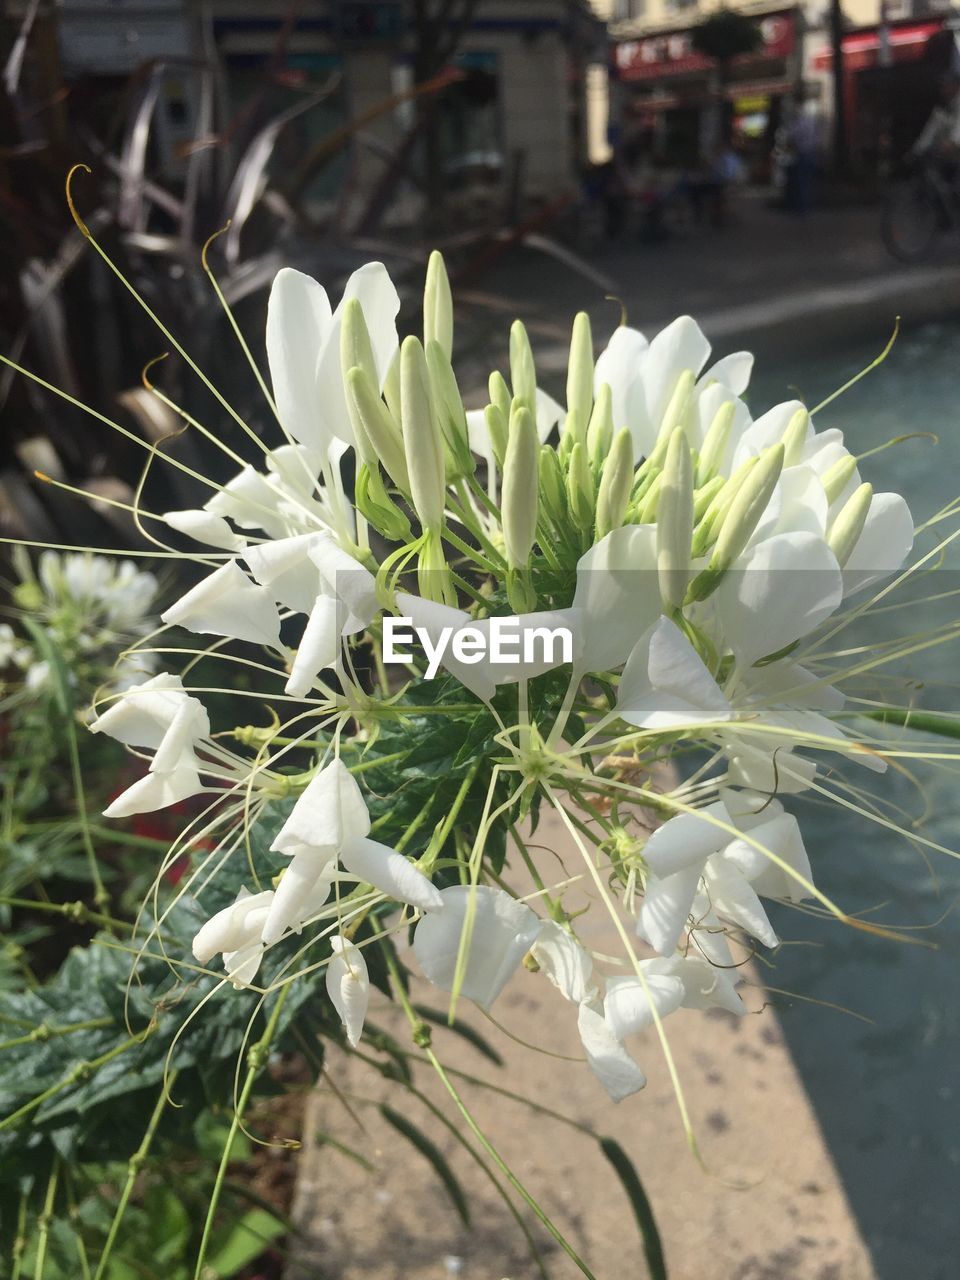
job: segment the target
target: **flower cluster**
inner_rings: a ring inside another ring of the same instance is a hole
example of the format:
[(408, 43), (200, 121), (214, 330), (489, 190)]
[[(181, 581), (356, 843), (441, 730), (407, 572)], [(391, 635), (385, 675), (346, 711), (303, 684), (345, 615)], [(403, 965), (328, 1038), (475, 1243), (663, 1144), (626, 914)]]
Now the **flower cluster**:
[[(214, 491), (204, 508), (163, 514), (166, 527), (187, 538), (204, 575), (162, 615), (165, 623), (214, 640), (210, 649), (258, 672), (276, 725), (214, 732), (200, 696), (166, 673), (101, 701), (92, 728), (148, 754), (148, 772), (111, 806), (111, 814), (132, 814), (202, 794), (216, 847), (187, 882), (199, 895), (255, 823), (284, 864), (269, 886), (254, 882), (196, 933), (194, 957), (204, 967), (218, 956), (234, 986), (254, 985), (265, 952), (306, 931), (307, 946), (324, 937), (328, 993), (353, 1046), (362, 1032), (369, 985), (364, 950), (414, 923), (412, 951), (425, 978), (488, 1009), (520, 964), (542, 973), (573, 1007), (588, 1063), (617, 1101), (645, 1084), (630, 1042), (681, 1007), (743, 1013), (737, 940), (774, 948), (779, 942), (763, 903), (813, 900), (843, 916), (816, 887), (797, 821), (782, 801), (804, 790), (826, 795), (836, 766), (887, 767), (883, 753), (846, 709), (841, 670), (823, 657), (823, 639), (865, 608), (866, 589), (902, 566), (913, 545), (913, 519), (901, 496), (873, 492), (837, 429), (822, 429), (802, 402), (788, 401), (754, 419), (745, 399), (753, 359), (742, 351), (710, 364), (710, 346), (693, 319), (683, 316), (650, 340), (624, 324), (596, 359), (587, 315), (574, 320), (564, 407), (541, 388), (525, 327), (512, 325), (507, 374), (492, 373), (485, 407), (467, 412), (451, 363), (454, 307), (442, 259), (434, 253), (426, 277), (423, 338), (398, 336), (399, 296), (381, 264), (355, 272), (335, 310), (320, 284), (293, 269), (280, 271), (270, 297), (266, 342), (280, 441)], [(366, 757), (385, 725), (409, 724), (412, 751), (428, 714), (470, 716), (477, 756), (454, 805), (415, 857), (406, 850), (423, 814), (390, 846), (374, 840)], [(573, 640), (568, 652), (528, 649), (510, 665), (438, 641), (509, 615), (521, 635), (563, 626)], [(577, 874), (554, 886), (523, 841), (522, 821), (545, 805), (556, 814), (583, 859)], [(623, 944), (621, 967), (585, 948), (563, 897), (574, 882), (609, 912)], [(433, 641), (444, 671), (432, 685), (417, 653), (402, 670), (383, 663), (383, 617), (404, 616)], [(495, 832), (510, 832), (538, 886), (526, 902), (509, 893), (487, 855)], [(657, 765), (695, 750), (696, 768), (663, 782)], [(457, 822), (465, 797), (477, 792), (484, 804), (470, 835)]]
[[(104, 681), (114, 692), (133, 686), (154, 669), (154, 654), (127, 651), (144, 638), (154, 624), (150, 612), (158, 592), (157, 578), (127, 560), (116, 563), (105, 557), (89, 553), (59, 554), (48, 549), (42, 553), (35, 573), (26, 554), (14, 555), (20, 580), (13, 591), (13, 601), (19, 612), (31, 619), (61, 663), (69, 679), (80, 688), (85, 699)], [(20, 635), (10, 624), (0, 624), (0, 672), (10, 669), (20, 672), (26, 694), (31, 697), (49, 689), (51, 681), (50, 660), (38, 647), (36, 635)]]

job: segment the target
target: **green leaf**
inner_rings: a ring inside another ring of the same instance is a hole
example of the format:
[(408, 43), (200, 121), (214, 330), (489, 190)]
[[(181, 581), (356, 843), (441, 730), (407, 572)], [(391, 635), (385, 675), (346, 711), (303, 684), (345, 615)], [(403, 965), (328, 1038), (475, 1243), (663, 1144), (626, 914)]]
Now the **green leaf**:
[(419, 1151), (434, 1169), (440, 1179), (465, 1227), (470, 1228), (470, 1218), (468, 1205), (463, 1190), (452, 1171), (448, 1162), (437, 1146), (406, 1118), (395, 1111), (386, 1104), (382, 1104), (379, 1109), (386, 1120)]
[(662, 1245), (652, 1209), (634, 1165), (621, 1146), (613, 1138), (604, 1138), (599, 1140), (602, 1151), (615, 1170), (632, 1206), (642, 1237), (651, 1280), (668, 1280)]
[(223, 1280), (227, 1280), (258, 1259), (265, 1249), (285, 1233), (286, 1228), (281, 1220), (262, 1208), (253, 1208), (238, 1221), (230, 1227), (226, 1238), (209, 1259), (207, 1265), (213, 1275)]

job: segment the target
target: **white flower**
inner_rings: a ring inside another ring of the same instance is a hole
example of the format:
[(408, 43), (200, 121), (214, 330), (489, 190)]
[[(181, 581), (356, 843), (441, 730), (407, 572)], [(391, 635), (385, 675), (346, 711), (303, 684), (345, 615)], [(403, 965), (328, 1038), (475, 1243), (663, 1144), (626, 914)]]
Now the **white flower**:
[(579, 1008), (578, 1019), (578, 1028), (588, 1064), (614, 1102), (618, 1102), (644, 1088), (646, 1084), (646, 1076), (608, 1024), (603, 1014), (585, 1001)]
[(582, 650), (579, 669), (600, 672), (614, 670), (626, 660), (638, 639), (657, 619), (661, 608), (657, 560), (656, 525), (627, 525), (612, 531), (579, 559), (573, 607), (580, 610), (582, 622)]
[(161, 615), (164, 622), (182, 627), (199, 635), (214, 635), (266, 645), (276, 649), (280, 648), (280, 621), (278, 611), (271, 595), (266, 589), (251, 582), (235, 560), (230, 560), (203, 579)]
[(274, 896), (271, 890), (251, 895), (247, 889), (241, 888), (235, 901), (208, 920), (195, 935), (193, 942), (193, 954), (200, 964), (207, 965), (217, 953), (222, 953), (224, 966), (234, 986), (239, 987), (249, 985), (255, 977), (261, 962), (264, 948), (260, 938), (261, 929)]
[(302, 273), (285, 267), (275, 278), (268, 305), (266, 344), (273, 389), (281, 422), (293, 440), (325, 454), (336, 438), (347, 444), (354, 444), (341, 373), (340, 338), (344, 301), (356, 297), (361, 303), (381, 387), (398, 346), (396, 320), (400, 299), (383, 265), (372, 261), (359, 269), (349, 279), (335, 313), (321, 284)]
[(347, 939), (339, 936), (331, 938), (332, 957), (327, 966), (326, 983), (328, 994), (342, 1022), (348, 1043), (354, 1048), (358, 1045), (361, 1036), (369, 999), (369, 981), (366, 963), (360, 949)]
[(472, 912), (472, 930), (463, 968), (462, 994), (484, 1008), (489, 1008), (537, 939), (542, 924), (533, 911), (503, 891), (485, 886), (458, 885), (440, 891), (441, 908), (421, 919), (414, 934), (413, 949), (424, 974), (434, 985), (449, 991), (453, 989), (463, 932)]
[(550, 981), (569, 1001), (578, 1004), (595, 997), (598, 988), (592, 979), (593, 961), (590, 955), (569, 932), (554, 921), (545, 921), (531, 949), (532, 956)]
[(639, 727), (662, 730), (729, 719), (732, 713), (730, 704), (689, 641), (674, 623), (662, 616), (657, 623), (638, 641), (624, 669), (619, 686), (616, 710), (620, 717)]
[(104, 733), (125, 745), (153, 750), (154, 756), (147, 775), (118, 796), (104, 812), (105, 816), (121, 817), (165, 807), (202, 790), (196, 746), (211, 733), (209, 719), (201, 701), (186, 692), (179, 677), (163, 673), (129, 689), (119, 696), (109, 708), (89, 724), (90, 731)]

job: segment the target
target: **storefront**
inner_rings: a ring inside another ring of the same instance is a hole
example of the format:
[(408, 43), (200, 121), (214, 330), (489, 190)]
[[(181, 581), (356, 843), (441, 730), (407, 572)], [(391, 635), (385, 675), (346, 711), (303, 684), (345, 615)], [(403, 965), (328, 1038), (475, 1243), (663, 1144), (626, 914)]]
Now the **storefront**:
[[(848, 32), (843, 38), (844, 103), (851, 161), (857, 171), (866, 174), (886, 174), (906, 152), (919, 134), (937, 100), (939, 77), (946, 68), (949, 52), (944, 55), (944, 42), (951, 42), (942, 17), (920, 22), (902, 22)], [(831, 77), (833, 53), (825, 40), (811, 50), (811, 76)]]
[(620, 87), (620, 104), (624, 140), (642, 134), (650, 138), (654, 152), (666, 163), (691, 166), (705, 159), (704, 151), (717, 144), (708, 140), (709, 123), (716, 120), (719, 106), (721, 122), (720, 137), (738, 147), (753, 178), (764, 179), (781, 115), (783, 100), (792, 93), (799, 77), (802, 26), (799, 10), (790, 8), (755, 16), (759, 44), (754, 52), (734, 58), (723, 71), (715, 61), (694, 49), (693, 28), (660, 32), (621, 42), (613, 46), (613, 74)]

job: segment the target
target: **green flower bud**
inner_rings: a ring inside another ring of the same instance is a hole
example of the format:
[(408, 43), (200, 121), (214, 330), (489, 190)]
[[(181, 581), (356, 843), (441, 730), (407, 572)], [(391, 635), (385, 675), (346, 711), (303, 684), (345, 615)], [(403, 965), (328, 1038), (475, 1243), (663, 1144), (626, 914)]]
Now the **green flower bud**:
[(386, 374), (383, 386), (383, 397), (395, 422), (399, 424), (401, 420), (400, 371), (400, 353), (399, 348), (395, 353)]
[(421, 596), (427, 599), (455, 607), (458, 603), (456, 591), (451, 571), (445, 557), (439, 529), (428, 528), (422, 539), (418, 556), (418, 589)]
[(597, 497), (595, 528), (597, 541), (608, 533), (623, 524), (634, 479), (632, 438), (628, 429), (623, 427), (615, 436), (604, 464)]
[(725, 486), (727, 482), (722, 476), (716, 475), (704, 485), (695, 491), (694, 508), (694, 516), (695, 524), (699, 524), (710, 507), (714, 499)]
[(513, 322), (510, 332), (510, 368), (513, 397), (520, 400), (529, 410), (531, 414), (536, 414), (536, 371), (531, 347), (525, 327), (520, 320)]
[(412, 501), (425, 531), (438, 531), (442, 523), (445, 501), (445, 463), (443, 438), (433, 400), (425, 353), (419, 340), (411, 335), (406, 338), (401, 347), (400, 372), (401, 426)]
[(509, 420), (512, 397), (508, 386), (502, 375), (495, 370), (489, 375), (488, 386), (489, 402), (498, 408), (503, 418), (505, 426)]
[(785, 451), (784, 467), (796, 465), (800, 462), (804, 445), (806, 441), (809, 427), (809, 413), (804, 407), (794, 413), (782, 438)]
[(675, 427), (679, 425), (686, 409), (696, 381), (694, 371), (686, 370), (681, 373), (661, 421), (659, 429), (658, 442), (668, 440)]
[(539, 506), (539, 479), (538, 458), (540, 446), (533, 417), (527, 407), (515, 401), (509, 425), (507, 447), (504, 461), (501, 500), (502, 525), (508, 563), (511, 568), (520, 568), (527, 565), (536, 534)]
[(496, 462), (502, 473), (506, 451), (508, 430), (508, 421), (497, 404), (490, 404), (485, 408), (484, 413), (487, 427), (490, 434), (492, 447)]
[(410, 544), (413, 536), (408, 518), (390, 497), (385, 488), (377, 465), (363, 464), (358, 468), (355, 489), (355, 502), (358, 510), (372, 526), (390, 540), (402, 544)]
[(828, 534), (827, 541), (841, 567), (846, 565), (863, 531), (873, 497), (873, 486), (868, 483), (862, 483), (846, 502), (832, 524)]
[(662, 601), (667, 612), (673, 612), (681, 606), (689, 583), (694, 511), (693, 466), (689, 444), (682, 429), (677, 427), (670, 437), (661, 483), (657, 517), (657, 540), (658, 574)]
[(469, 447), (466, 416), (455, 375), (449, 360), (438, 341), (432, 340), (425, 347), (434, 400), (439, 416), (446, 449), (448, 481), (472, 474), (475, 469), (475, 462)]
[(577, 443), (586, 444), (587, 422), (577, 410), (569, 410), (566, 415), (561, 435), (561, 445), (567, 457), (573, 445)]
[(540, 501), (544, 511), (553, 524), (559, 528), (565, 525), (568, 513), (562, 466), (557, 451), (548, 445), (541, 445), (538, 463)]
[(663, 481), (663, 471), (661, 470), (654, 475), (643, 496), (636, 504), (638, 523), (645, 524), (653, 523), (657, 520), (660, 495)]
[(450, 285), (443, 257), (439, 251), (435, 250), (429, 256), (424, 289), (424, 346), (428, 349), (431, 342), (436, 341), (449, 362), (452, 356), (453, 330), (453, 309)]
[(721, 464), (729, 444), (735, 409), (734, 402), (728, 401), (719, 408), (705, 436), (698, 461), (697, 480), (700, 485), (704, 485), (713, 478), (715, 473)]
[(409, 492), (409, 480), (400, 429), (375, 388), (376, 384), (370, 382), (361, 368), (353, 368), (347, 372), (345, 380), (346, 402), (354, 431), (359, 443), (363, 460), (372, 466), (378, 462), (382, 464), (396, 485), (405, 492)]
[(781, 443), (764, 450), (758, 458), (737, 492), (724, 518), (718, 535), (716, 548), (710, 562), (710, 569), (724, 571), (731, 566), (746, 547), (768, 505), (783, 468), (785, 450)]
[(367, 326), (360, 301), (356, 297), (345, 300), (340, 336), (341, 369), (344, 377), (353, 368), (360, 368), (372, 385), (379, 387), (377, 368)]
[(856, 470), (856, 458), (849, 454), (835, 462), (820, 478), (829, 503), (831, 504), (839, 497), (850, 481)]
[(567, 410), (578, 413), (581, 423), (586, 424), (589, 420), (593, 403), (594, 360), (591, 327), (589, 317), (584, 311), (575, 316), (572, 329), (566, 386)]
[(567, 478), (566, 485), (569, 510), (577, 527), (586, 534), (593, 530), (595, 503), (594, 483), (591, 475), (584, 444), (577, 442), (571, 448), (567, 465)]
[[(586, 437), (587, 448), (590, 462), (595, 471), (599, 471), (610, 449), (613, 438), (614, 428), (612, 412), (612, 396), (610, 386), (603, 383), (598, 392), (587, 430)], [(631, 471), (632, 467), (632, 445), (631, 447)]]

